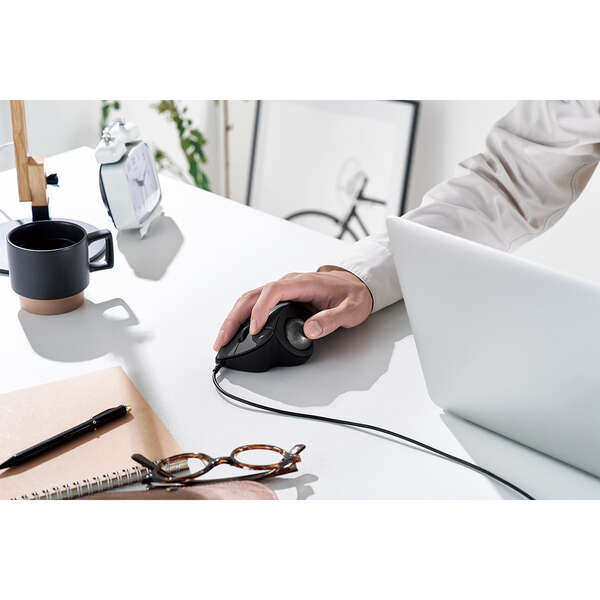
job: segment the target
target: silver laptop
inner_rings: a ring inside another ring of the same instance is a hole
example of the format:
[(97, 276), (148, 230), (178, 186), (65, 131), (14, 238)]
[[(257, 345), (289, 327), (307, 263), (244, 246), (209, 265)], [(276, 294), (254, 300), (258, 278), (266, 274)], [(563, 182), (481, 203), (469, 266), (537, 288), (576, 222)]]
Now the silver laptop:
[(430, 397), (441, 408), (600, 477), (600, 286), (556, 272), (521, 258), (396, 217), (388, 217), (387, 224), (396, 266)]

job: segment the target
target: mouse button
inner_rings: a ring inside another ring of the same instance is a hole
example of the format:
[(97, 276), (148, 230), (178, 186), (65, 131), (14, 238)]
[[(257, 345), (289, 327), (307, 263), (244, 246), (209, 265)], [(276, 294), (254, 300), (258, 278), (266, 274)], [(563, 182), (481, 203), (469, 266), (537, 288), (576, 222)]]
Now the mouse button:
[(256, 345), (251, 336), (247, 336), (243, 341), (239, 343), (236, 350), (236, 354), (240, 354), (248, 351), (256, 347)]
[(275, 330), (271, 327), (264, 327), (263, 329), (252, 337), (253, 340), (256, 345), (261, 345), (269, 339), (273, 334)]
[(263, 345), (272, 335), (274, 331), (270, 328), (263, 328), (258, 334), (252, 335), (248, 335), (241, 341), (239, 343), (236, 350), (237, 354), (240, 354), (254, 349)]
[(216, 359), (218, 360), (222, 360), (231, 356), (234, 356), (236, 353), (238, 345), (238, 341), (234, 337), (234, 339), (220, 349), (217, 354)]
[(280, 301), (269, 311), (269, 315), (273, 314), (278, 312), (284, 308), (290, 305), (292, 303), (289, 301)]
[(280, 312), (278, 311), (274, 311), (276, 312), (272, 312), (268, 315), (266, 323), (264, 328), (273, 329), (276, 327), (279, 320)]
[(293, 303), (288, 301), (280, 302), (273, 307), (269, 312), (268, 316), (267, 321), (268, 326), (275, 326), (282, 315), (284, 315), (293, 307)]
[(245, 341), (248, 336), (250, 327), (248, 322), (246, 324), (242, 326), (236, 335), (235, 338), (238, 343), (241, 343)]

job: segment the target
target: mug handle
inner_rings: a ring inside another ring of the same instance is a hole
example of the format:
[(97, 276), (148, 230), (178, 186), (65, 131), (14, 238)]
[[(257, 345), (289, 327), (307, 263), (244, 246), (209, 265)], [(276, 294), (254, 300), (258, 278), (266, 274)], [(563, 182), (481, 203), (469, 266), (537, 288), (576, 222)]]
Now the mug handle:
[(89, 268), (90, 272), (108, 269), (112, 268), (114, 265), (114, 253), (112, 233), (106, 229), (102, 229), (87, 234), (87, 238), (88, 248), (91, 243), (104, 238), (105, 242), (105, 262), (98, 264), (88, 261)]

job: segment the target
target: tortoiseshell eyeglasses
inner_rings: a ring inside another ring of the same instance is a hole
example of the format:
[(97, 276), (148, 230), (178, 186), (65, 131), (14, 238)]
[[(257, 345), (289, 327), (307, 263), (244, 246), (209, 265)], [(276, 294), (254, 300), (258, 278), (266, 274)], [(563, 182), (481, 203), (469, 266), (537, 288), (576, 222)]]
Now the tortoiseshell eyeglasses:
[[(254, 444), (236, 447), (229, 456), (215, 458), (203, 453), (184, 453), (176, 455), (157, 461), (152, 461), (140, 454), (133, 454), (131, 458), (151, 471), (142, 481), (152, 487), (176, 487), (192, 485), (201, 485), (228, 481), (261, 480), (297, 471), (297, 463), (301, 462), (300, 453), (305, 449), (305, 445), (301, 444), (295, 445), (291, 450), (287, 451), (275, 446), (263, 444)], [(202, 477), (218, 465), (227, 465), (243, 469), (247, 469), (256, 472), (245, 475), (215, 479), (207, 479)], [(243, 461), (239, 458), (244, 452)]]

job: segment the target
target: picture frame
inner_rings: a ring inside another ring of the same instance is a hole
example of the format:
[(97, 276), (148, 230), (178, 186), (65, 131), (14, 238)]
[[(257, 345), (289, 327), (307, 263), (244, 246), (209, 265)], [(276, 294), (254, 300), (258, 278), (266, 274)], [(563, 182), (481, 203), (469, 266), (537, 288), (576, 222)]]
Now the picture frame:
[(246, 204), (341, 239), (356, 240), (385, 227), (385, 216), (405, 213), (419, 111), (419, 102), (406, 100), (374, 100), (370, 101), (257, 101), (248, 180)]

